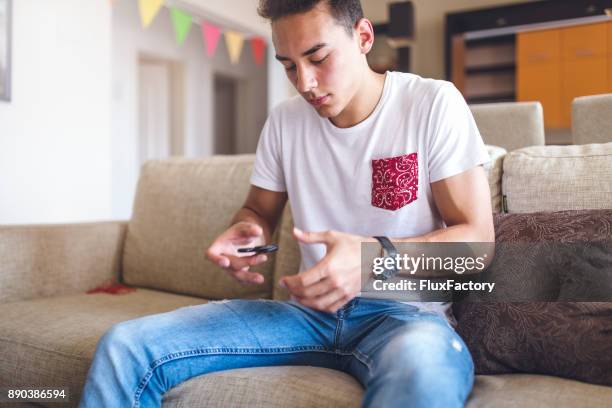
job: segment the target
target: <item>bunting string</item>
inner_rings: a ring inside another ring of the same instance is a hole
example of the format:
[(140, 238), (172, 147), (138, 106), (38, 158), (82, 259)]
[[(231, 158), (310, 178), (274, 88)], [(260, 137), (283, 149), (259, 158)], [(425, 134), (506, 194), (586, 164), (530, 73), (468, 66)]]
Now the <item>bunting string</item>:
[[(191, 13), (177, 6), (171, 5), (167, 8), (169, 8), (172, 25), (174, 30), (176, 43), (180, 46), (183, 44), (189, 35), (193, 24), (199, 25), (204, 44), (205, 52), (208, 57), (214, 57), (221, 35), (223, 35), (231, 64), (235, 64), (239, 63), (244, 46), (245, 40), (249, 40), (248, 42), (251, 48), (253, 60), (257, 65), (261, 65), (264, 61), (265, 51), (267, 44), (265, 38), (257, 35), (249, 35), (238, 31), (227, 29), (223, 29), (217, 25), (202, 18), (197, 21)], [(148, 29), (154, 21), (162, 7), (165, 6), (165, 0), (138, 0), (138, 5), (142, 28)], [(107, 0), (112, 7), (119, 0)]]

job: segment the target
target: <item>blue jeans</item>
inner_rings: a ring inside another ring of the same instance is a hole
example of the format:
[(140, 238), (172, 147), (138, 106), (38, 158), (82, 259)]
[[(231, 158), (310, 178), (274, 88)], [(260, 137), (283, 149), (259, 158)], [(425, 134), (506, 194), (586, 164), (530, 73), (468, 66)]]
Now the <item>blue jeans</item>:
[(246, 367), (292, 365), (307, 365), (325, 367), (349, 373), (365, 387), (363, 407), (462, 407), (472, 388), (474, 377), (474, 366), (467, 347), (445, 318), (432, 313), (419, 312), (416, 307), (395, 301), (355, 298), (333, 314), (314, 310), (293, 301), (251, 300), (230, 300), (180, 308), (173, 311), (130, 320), (114, 325), (99, 341), (81, 398), (80, 407), (161, 407), (163, 393), (188, 379), (215, 371)]

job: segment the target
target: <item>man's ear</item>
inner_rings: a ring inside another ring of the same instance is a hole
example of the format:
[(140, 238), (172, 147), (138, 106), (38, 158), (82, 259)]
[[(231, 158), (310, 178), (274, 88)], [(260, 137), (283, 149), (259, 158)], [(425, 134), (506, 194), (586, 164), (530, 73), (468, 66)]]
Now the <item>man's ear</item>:
[(355, 25), (355, 33), (357, 37), (358, 45), (360, 49), (362, 54), (367, 54), (371, 49), (373, 45), (374, 39), (374, 32), (372, 24), (369, 20), (365, 18), (361, 18)]

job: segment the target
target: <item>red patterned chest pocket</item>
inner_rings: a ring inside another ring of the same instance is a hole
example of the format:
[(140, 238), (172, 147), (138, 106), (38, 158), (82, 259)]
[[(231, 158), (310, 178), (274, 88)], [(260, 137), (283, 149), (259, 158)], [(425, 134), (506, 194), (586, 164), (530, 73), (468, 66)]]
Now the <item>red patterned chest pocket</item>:
[(396, 210), (412, 202), (417, 199), (418, 187), (418, 165), (417, 152), (409, 154), (395, 157), (372, 160), (372, 181), (371, 204), (376, 207), (389, 210)]

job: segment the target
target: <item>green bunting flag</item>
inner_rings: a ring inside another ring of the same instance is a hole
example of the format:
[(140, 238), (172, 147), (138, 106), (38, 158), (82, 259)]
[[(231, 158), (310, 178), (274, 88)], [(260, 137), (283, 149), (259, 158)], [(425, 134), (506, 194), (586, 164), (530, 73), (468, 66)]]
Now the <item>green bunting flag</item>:
[(175, 33), (175, 37), (178, 44), (182, 45), (186, 38), (191, 28), (192, 24), (192, 16), (188, 13), (173, 6), (171, 9), (171, 16), (174, 29)]

